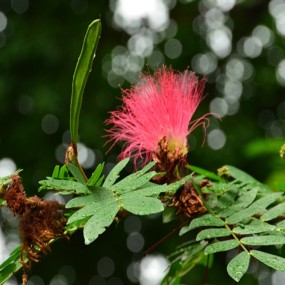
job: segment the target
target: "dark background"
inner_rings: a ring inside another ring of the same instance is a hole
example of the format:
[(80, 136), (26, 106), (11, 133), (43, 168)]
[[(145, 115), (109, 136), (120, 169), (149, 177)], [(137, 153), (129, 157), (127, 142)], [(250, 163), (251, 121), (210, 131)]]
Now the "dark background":
[[(127, 88), (138, 77), (139, 71), (122, 75), (114, 73), (111, 62), (120, 49), (128, 54), (128, 41), (132, 35), (114, 23), (114, 8), (117, 2), (77, 0), (67, 1), (40, 1), (0, 0), (0, 45), (0, 158), (10, 158), (22, 172), (25, 188), (29, 195), (36, 195), (39, 180), (51, 175), (54, 166), (62, 162), (65, 148), (68, 143), (69, 109), (72, 75), (87, 27), (92, 20), (100, 18), (102, 22), (102, 33), (92, 71), (87, 84), (83, 102), (79, 133), (81, 142), (96, 154), (94, 163), (85, 170), (90, 174), (95, 166), (104, 160), (112, 166), (121, 148), (117, 146), (107, 154), (108, 146), (104, 146), (104, 122), (110, 111), (120, 104), (121, 88)], [(249, 75), (236, 80), (242, 87), (241, 97), (234, 98), (233, 109), (239, 106), (232, 114), (226, 112), (221, 121), (213, 120), (208, 132), (218, 129), (222, 132), (226, 140), (222, 148), (212, 149), (207, 138), (204, 146), (200, 147), (203, 141), (203, 130), (196, 130), (190, 137), (189, 162), (212, 171), (225, 164), (235, 165), (276, 189), (276, 181), (284, 180), (284, 164), (278, 154), (284, 135), (285, 104), (284, 91), (285, 81), (284, 46), (284, 33), (276, 26), (278, 18), (285, 17), (284, 6), (275, 8), (276, 1), (242, 1), (229, 10), (211, 4), (220, 1), (185, 1), (166, 1), (170, 19), (177, 29), (177, 33), (166, 33), (167, 28), (153, 32), (160, 40), (152, 47), (164, 60), (158, 61), (157, 68), (163, 63), (178, 70), (193, 69), (201, 77), (205, 75), (208, 79), (206, 90), (207, 96), (199, 108), (195, 117), (211, 111), (210, 106), (215, 98), (219, 98), (224, 102), (225, 98), (235, 94), (236, 90), (226, 91), (224, 86), (228, 79), (227, 67), (232, 58), (244, 63)], [(84, 246), (81, 232), (75, 234), (71, 240), (58, 242), (53, 247), (53, 252), (32, 269), (31, 276), (37, 275), (43, 278), (30, 284), (51, 284), (53, 276), (63, 273), (62, 268), (71, 270), (67, 275), (76, 275), (66, 283), (61, 280), (53, 284), (108, 284), (112, 285), (132, 284), (127, 273), (128, 266), (142, 257), (142, 252), (134, 254), (127, 249), (126, 242), (128, 235), (122, 223), (112, 225), (93, 245)], [(218, 56), (212, 50), (207, 37), (219, 17), (212, 18), (206, 13), (215, 8), (225, 18), (221, 25), (230, 32), (231, 49), (226, 55)], [(143, 217), (140, 233), (144, 236), (144, 251), (173, 229), (176, 224), (160, 225), (160, 216), (152, 219)], [(272, 39), (256, 54), (244, 52), (245, 40), (249, 38), (257, 26), (267, 26)], [(227, 275), (225, 256), (217, 256), (208, 278), (208, 284), (234, 284)], [(93, 281), (100, 275), (97, 269), (98, 261), (105, 256), (110, 257), (116, 266), (113, 275)], [(195, 60), (199, 54), (210, 54), (217, 64), (210, 72), (198, 66)], [(203, 267), (199, 267), (185, 280), (185, 284), (202, 284)], [(175, 56), (167, 56), (167, 42), (172, 39), (179, 41), (182, 51)], [(141, 70), (152, 72), (155, 67), (150, 54), (140, 57)], [(170, 253), (179, 238), (173, 237), (161, 245), (155, 252)], [(253, 274), (249, 274), (239, 284), (258, 284)], [(146, 18), (137, 29), (151, 28)], [(43, 130), (50, 125), (52, 130), (49, 134)], [(52, 121), (42, 120), (47, 115), (51, 115)], [(213, 26), (204, 23), (213, 21)], [(5, 27), (1, 32), (1, 21)], [(4, 232), (10, 230), (8, 225)]]

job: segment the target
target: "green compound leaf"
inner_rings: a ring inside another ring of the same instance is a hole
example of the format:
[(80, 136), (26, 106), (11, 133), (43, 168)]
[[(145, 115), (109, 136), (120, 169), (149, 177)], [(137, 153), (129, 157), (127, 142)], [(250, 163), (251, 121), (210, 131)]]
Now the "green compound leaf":
[(284, 193), (280, 192), (277, 192), (273, 193), (267, 193), (261, 198), (254, 202), (252, 205), (260, 207), (259, 206), (266, 208), (273, 203), (282, 196), (283, 196)]
[(221, 177), (212, 172), (209, 171), (196, 166), (191, 165), (187, 165), (186, 167), (191, 170), (194, 171), (194, 172), (204, 176), (207, 178), (211, 179), (212, 180), (220, 181), (220, 182), (224, 181)]
[[(67, 225), (67, 230), (74, 231), (77, 225), (84, 228), (84, 232), (85, 243), (88, 244), (95, 240), (113, 221), (118, 211), (123, 209), (132, 213), (139, 215), (146, 215), (160, 212), (164, 210), (162, 202), (156, 198), (161, 192), (171, 192), (175, 191), (185, 183), (190, 177), (190, 175), (172, 184), (166, 185), (157, 185), (148, 181), (156, 174), (154, 171), (146, 173), (154, 164), (153, 162), (146, 166), (135, 175), (131, 174), (117, 183), (115, 183), (120, 174), (120, 172), (126, 165), (129, 159), (125, 159), (116, 165), (107, 177), (102, 187), (98, 187), (89, 195), (81, 197), (77, 197), (71, 200), (66, 204), (66, 208), (73, 208), (78, 207), (82, 208), (72, 214), (68, 220)], [(95, 174), (99, 177), (100, 175)]]
[(222, 209), (226, 209), (233, 205), (237, 197), (238, 193), (238, 189), (235, 185), (231, 185), (231, 188), (220, 196), (217, 204), (218, 208)]
[(13, 250), (10, 255), (0, 266), (0, 284), (4, 284), (15, 272), (19, 271), (22, 267), (22, 265), (20, 261), (20, 256), (21, 246), (19, 246)]
[(237, 234), (243, 235), (260, 233), (265, 232), (274, 231), (276, 228), (276, 226), (263, 222), (259, 220), (255, 220), (248, 224), (243, 227), (237, 227), (233, 228), (233, 232)]
[(106, 178), (103, 184), (103, 187), (107, 189), (111, 187), (119, 177), (119, 173), (123, 170), (129, 161), (129, 158), (127, 158), (121, 161), (116, 165), (114, 167), (110, 172)]
[(104, 176), (101, 176), (104, 168), (104, 163), (102, 163), (98, 165), (95, 170), (92, 174), (88, 181), (86, 182), (86, 186), (94, 188), (95, 187), (100, 187), (102, 182), (104, 178)]
[(227, 266), (227, 271), (230, 276), (237, 282), (241, 281), (240, 280), (247, 271), (249, 266), (250, 258), (250, 254), (244, 251), (240, 253), (231, 260)]
[(11, 252), (9, 257), (0, 265), (0, 270), (1, 270), (6, 267), (10, 264), (16, 262), (20, 257), (21, 246), (16, 247), (12, 252)]
[[(163, 280), (162, 285), (176, 284), (174, 282), (178, 277), (182, 277), (186, 274), (198, 264), (202, 264), (203, 260), (205, 260), (205, 256), (203, 250), (208, 243), (204, 241), (201, 242), (187, 243), (169, 256), (169, 259), (172, 260), (169, 272)], [(209, 262), (207, 266), (211, 266)]]
[(250, 175), (243, 171), (235, 167), (230, 165), (226, 165), (225, 167), (227, 167), (230, 173), (230, 176), (243, 183), (250, 184), (262, 184)]
[(281, 215), (285, 213), (285, 202), (282, 203), (270, 209), (263, 215), (262, 214), (261, 220), (264, 221), (269, 221), (276, 218)]
[(251, 190), (245, 193), (244, 195), (240, 196), (236, 202), (236, 203), (219, 213), (219, 216), (223, 217), (227, 217), (247, 207), (253, 202), (256, 197), (259, 190), (259, 189), (260, 188), (256, 187)]
[(210, 228), (212, 229), (207, 229), (203, 230), (197, 234), (196, 239), (198, 241), (205, 239), (209, 239), (221, 237), (229, 236), (231, 235), (231, 231), (226, 228)]
[(280, 192), (276, 192), (278, 193), (274, 193), (266, 194), (261, 198), (254, 202), (247, 208), (237, 212), (227, 218), (226, 221), (229, 224), (235, 224), (240, 222), (245, 219), (249, 218), (259, 213), (264, 212), (267, 207), (274, 202), (284, 194)]
[[(112, 192), (106, 190), (104, 194), (105, 196), (104, 198), (99, 199), (99, 195), (94, 194), (89, 196), (91, 196), (90, 200), (86, 201), (87, 200), (82, 198), (88, 198), (86, 197), (78, 197), (73, 200), (77, 199), (73, 204), (66, 205), (69, 207), (75, 203), (79, 203), (86, 202), (85, 206), (81, 209), (75, 212), (68, 220), (67, 224), (69, 224), (75, 221), (84, 219), (87, 217), (95, 215), (103, 209), (107, 209), (113, 206), (111, 205), (115, 203), (118, 204), (118, 203), (115, 196), (114, 196)], [(82, 199), (80, 201), (79, 198), (80, 198)]]
[[(148, 183), (152, 177), (153, 179), (153, 177), (158, 174), (154, 171), (152, 171), (145, 174), (143, 173), (145, 172), (135, 173), (128, 176), (124, 179), (115, 184), (112, 188), (113, 191), (116, 191), (121, 194), (123, 193), (127, 193), (128, 192), (133, 191), (136, 189), (138, 189)], [(152, 162), (149, 166), (153, 166)]]
[(51, 190), (58, 191), (62, 194), (82, 194), (86, 195), (91, 194), (91, 192), (87, 186), (75, 181), (65, 180), (60, 180), (48, 177), (47, 180), (42, 180), (38, 183), (42, 185), (39, 190)]
[(181, 283), (181, 278), (178, 273), (181, 269), (182, 266), (180, 265), (179, 261), (175, 261), (177, 262), (173, 262), (170, 266), (169, 271), (162, 281), (161, 285), (180, 285)]
[(78, 207), (82, 207), (92, 203), (97, 203), (104, 200), (111, 199), (111, 200), (115, 199), (114, 195), (111, 191), (107, 191), (107, 190), (103, 188), (99, 188), (96, 192), (90, 195), (85, 196), (81, 197), (77, 197), (72, 199), (67, 203), (65, 207), (68, 208)]
[(259, 236), (249, 237), (245, 237), (240, 240), (241, 242), (242, 243), (246, 245), (257, 246), (277, 245), (281, 245), (285, 244), (285, 236), (271, 235), (267, 235), (263, 236)]
[(78, 135), (79, 119), (81, 108), (83, 95), (86, 83), (90, 72), (92, 68), (92, 64), (94, 59), (101, 32), (101, 21), (97, 19), (90, 24), (88, 28), (84, 39), (82, 48), (76, 65), (73, 77), (72, 85), (72, 89), (70, 109), (70, 128), (71, 138), (72, 142), (76, 145), (78, 141)]
[(69, 177), (68, 169), (67, 169), (66, 165), (61, 166), (61, 167), (58, 165), (57, 164), (54, 168), (52, 175), (52, 178), (63, 179), (68, 179)]
[(210, 214), (206, 214), (204, 215), (199, 217), (192, 220), (188, 226), (183, 227), (180, 231), (179, 235), (182, 235), (187, 232), (196, 228), (200, 227), (204, 227), (208, 226), (217, 227), (224, 226), (224, 224), (223, 220), (216, 216), (214, 216)]
[[(82, 207), (92, 203), (94, 203), (98, 201), (98, 195), (94, 194), (90, 194), (92, 195), (89, 195), (81, 197), (77, 197), (70, 200), (68, 202), (65, 206), (67, 208)], [(106, 193), (108, 193), (107, 190)], [(105, 194), (105, 191), (104, 192)]]
[(277, 223), (276, 225), (278, 228), (285, 229), (285, 220), (282, 221)]
[(156, 196), (161, 193), (164, 192), (173, 193), (181, 187), (191, 176), (187, 176), (182, 179), (174, 183), (167, 185), (160, 185), (152, 183), (151, 184), (152, 186), (145, 185), (148, 187), (140, 189), (136, 190), (136, 189), (131, 192), (128, 192), (124, 194), (122, 194), (122, 197), (143, 197)]
[(113, 203), (111, 204), (110, 204), (106, 207), (101, 207), (88, 221), (84, 227), (83, 234), (84, 234), (85, 244), (87, 245), (93, 242), (99, 235), (105, 231), (108, 226), (112, 223), (116, 215), (119, 210), (118, 204), (117, 203)]
[(253, 205), (249, 207), (240, 211), (235, 213), (227, 218), (226, 221), (227, 224), (235, 224), (241, 222), (241, 221), (251, 217), (265, 210), (265, 208), (260, 206), (258, 207), (257, 207)]
[(21, 265), (20, 261), (16, 261), (18, 262), (12, 263), (10, 264), (0, 271), (0, 284), (4, 284), (13, 274), (22, 268), (22, 263)]
[(148, 172), (155, 164), (155, 162), (150, 162), (142, 169), (141, 170), (129, 175), (120, 181), (116, 183), (112, 189), (121, 193), (125, 193), (131, 191), (140, 187), (147, 183), (153, 176), (157, 174), (155, 171), (149, 172)]
[(211, 181), (211, 185), (206, 187), (204, 190), (205, 191), (207, 191), (207, 188), (209, 192), (215, 192), (215, 193), (220, 195), (225, 193), (233, 188), (233, 186), (232, 185), (228, 183), (222, 182), (212, 183)]
[(126, 210), (134, 214), (139, 215), (147, 215), (162, 212), (164, 209), (163, 205), (161, 201), (155, 198), (149, 197), (140, 197), (138, 200), (135, 196), (134, 198), (127, 197), (123, 198), (122, 199), (122, 207)]
[(285, 258), (264, 252), (257, 250), (251, 250), (250, 253), (252, 256), (261, 262), (272, 268), (276, 270), (285, 272)]
[(174, 208), (176, 207), (166, 207), (163, 213), (162, 218), (164, 224), (167, 223), (171, 222), (172, 221), (177, 219), (176, 211), (178, 210)]
[(52, 177), (54, 178), (58, 178), (59, 177), (60, 167), (59, 165), (56, 165), (53, 170)]
[(87, 217), (87, 218), (80, 220), (78, 220), (65, 226), (66, 233), (67, 232), (71, 234), (75, 232), (79, 229), (80, 229), (84, 228), (85, 224), (86, 224), (90, 217)]
[(237, 240), (233, 239), (231, 240), (229, 240), (217, 242), (211, 244), (206, 247), (204, 251), (205, 254), (210, 254), (218, 252), (227, 251), (228, 251), (235, 248), (239, 246), (240, 244)]
[(76, 165), (71, 163), (68, 163), (66, 166), (67, 168), (73, 176), (77, 182), (81, 183), (81, 184), (85, 185), (85, 178), (82, 174), (82, 173)]

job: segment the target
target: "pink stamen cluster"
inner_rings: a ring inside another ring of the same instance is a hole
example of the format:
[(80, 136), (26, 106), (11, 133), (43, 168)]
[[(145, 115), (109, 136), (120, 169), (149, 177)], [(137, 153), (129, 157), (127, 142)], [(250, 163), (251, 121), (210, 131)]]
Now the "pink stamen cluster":
[(202, 125), (204, 129), (207, 127), (208, 121), (207, 114), (191, 122), (192, 117), (203, 97), (203, 92), (206, 81), (205, 77), (199, 81), (195, 73), (187, 70), (183, 72), (177, 72), (172, 69), (165, 66), (155, 72), (153, 76), (146, 74), (142, 75), (141, 80), (129, 89), (123, 91), (123, 104), (118, 110), (110, 112), (111, 116), (105, 123), (112, 126), (108, 131), (109, 142), (113, 142), (112, 146), (119, 141), (125, 142), (124, 146), (119, 158), (134, 157), (135, 163), (139, 157), (146, 163), (151, 160), (153, 156), (158, 150), (158, 145), (162, 138), (166, 138), (170, 146), (169, 152), (173, 148), (173, 144), (176, 148), (186, 148), (185, 155), (187, 154), (187, 137), (197, 126)]

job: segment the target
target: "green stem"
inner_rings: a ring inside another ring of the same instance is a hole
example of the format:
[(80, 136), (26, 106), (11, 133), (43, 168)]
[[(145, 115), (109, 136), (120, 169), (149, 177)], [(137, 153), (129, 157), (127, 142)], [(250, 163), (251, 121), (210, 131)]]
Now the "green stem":
[(243, 250), (247, 252), (249, 254), (250, 254), (246, 247), (240, 242), (240, 240), (231, 229), (226, 223), (225, 221), (224, 226), (225, 224), (225, 228), (227, 228), (231, 233), (235, 240), (236, 239), (238, 241)]

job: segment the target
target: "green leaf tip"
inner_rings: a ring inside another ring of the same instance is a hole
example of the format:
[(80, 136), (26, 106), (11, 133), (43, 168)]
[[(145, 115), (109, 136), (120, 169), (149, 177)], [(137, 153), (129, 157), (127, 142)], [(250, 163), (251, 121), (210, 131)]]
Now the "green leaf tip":
[(257, 250), (251, 250), (250, 253), (252, 256), (261, 262), (272, 268), (276, 270), (285, 272), (285, 259), (282, 257), (271, 254)]
[(229, 263), (227, 267), (227, 271), (230, 276), (237, 282), (241, 281), (240, 280), (247, 271), (249, 266), (250, 258), (250, 256), (248, 252), (243, 251), (233, 258)]
[(81, 51), (75, 69), (73, 77), (72, 85), (72, 89), (70, 109), (70, 128), (71, 138), (72, 142), (76, 145), (78, 141), (78, 137), (79, 119), (82, 102), (83, 95), (85, 87), (89, 74), (92, 69), (92, 65), (100, 37), (101, 31), (101, 22), (98, 18), (89, 25), (84, 39)]

